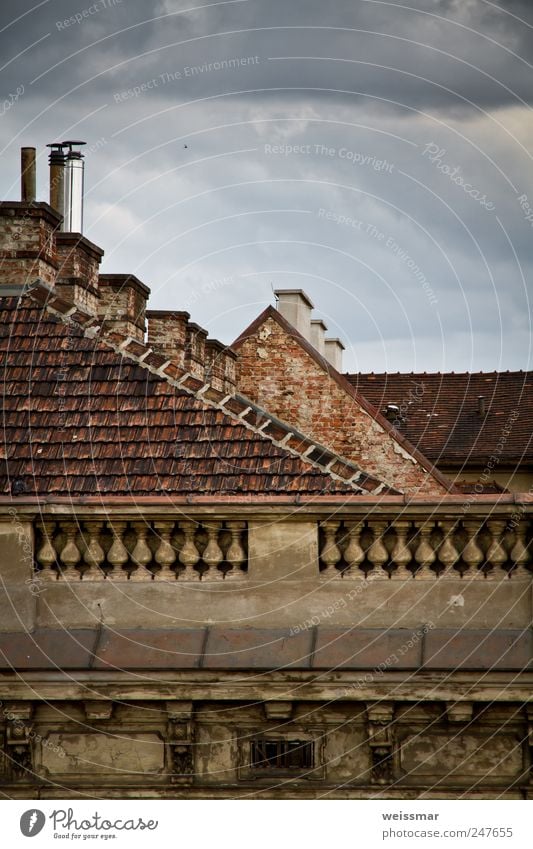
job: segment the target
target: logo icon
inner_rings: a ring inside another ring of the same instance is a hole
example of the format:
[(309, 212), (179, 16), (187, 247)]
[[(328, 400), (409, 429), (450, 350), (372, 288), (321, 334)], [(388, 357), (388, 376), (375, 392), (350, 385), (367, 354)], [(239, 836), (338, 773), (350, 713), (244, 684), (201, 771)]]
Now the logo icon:
[(33, 837), (40, 833), (44, 826), (46, 821), (45, 815), (41, 810), (35, 809), (30, 809), (23, 813), (20, 819), (20, 829), (23, 835), (27, 837)]

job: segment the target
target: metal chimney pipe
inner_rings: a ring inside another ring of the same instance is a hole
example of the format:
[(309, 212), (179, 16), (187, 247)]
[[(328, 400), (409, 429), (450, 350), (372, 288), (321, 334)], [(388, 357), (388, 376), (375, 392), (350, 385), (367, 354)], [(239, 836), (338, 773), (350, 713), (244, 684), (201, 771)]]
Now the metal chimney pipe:
[(64, 177), (65, 157), (63, 151), (63, 143), (52, 143), (47, 145), (50, 149), (49, 161), (50, 171), (49, 200), (50, 206), (57, 211), (60, 215), (64, 216)]
[(83, 228), (83, 202), (84, 180), (84, 165), (82, 152), (78, 150), (74, 150), (74, 146), (80, 146), (86, 143), (82, 141), (65, 141), (62, 146), (68, 150), (65, 159), (65, 176), (64, 215), (63, 230), (67, 232), (74, 232), (81, 233)]
[(33, 203), (36, 198), (36, 149), (33, 147), (21, 147), (21, 201), (25, 203)]

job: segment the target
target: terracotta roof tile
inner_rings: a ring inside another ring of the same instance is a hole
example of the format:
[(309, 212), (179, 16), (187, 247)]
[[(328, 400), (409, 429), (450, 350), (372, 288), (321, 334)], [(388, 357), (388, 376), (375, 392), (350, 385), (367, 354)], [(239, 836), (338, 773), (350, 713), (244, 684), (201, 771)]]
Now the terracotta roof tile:
[[(249, 493), (354, 494), (354, 489), (272, 443), (271, 439), (251, 431), (220, 410), (170, 385), (166, 380), (108, 348), (101, 340), (84, 338), (81, 328), (64, 322), (36, 306), (28, 297), (20, 301), (7, 297), (1, 301), (0, 325), (9, 332), (0, 334), (0, 356), (2, 361), (3, 441), (0, 463), (0, 492), (9, 493), (14, 479), (23, 480), (24, 494), (70, 495), (113, 494), (150, 495), (165, 492), (186, 495), (192, 491), (207, 494)], [(195, 389), (202, 383), (193, 379)], [(235, 401), (241, 412), (242, 401)]]
[[(397, 404), (406, 417), (399, 429), (418, 449), (435, 463), (442, 464), (462, 465), (485, 463), (501, 443), (500, 463), (533, 464), (533, 437), (531, 425), (533, 418), (533, 372), (515, 372), (469, 373), (416, 373), (352, 374), (346, 376), (355, 388), (380, 410), (384, 410), (388, 404)], [(483, 396), (486, 413), (482, 416), (478, 411), (478, 396)]]

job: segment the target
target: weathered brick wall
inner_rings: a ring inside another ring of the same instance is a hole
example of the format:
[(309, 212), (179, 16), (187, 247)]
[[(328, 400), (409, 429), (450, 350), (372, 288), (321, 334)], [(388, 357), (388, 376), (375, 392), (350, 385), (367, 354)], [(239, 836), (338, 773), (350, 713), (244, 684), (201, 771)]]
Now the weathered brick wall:
[(238, 383), (239, 391), (272, 413), (358, 465), (367, 473), (375, 476), (403, 492), (436, 495), (445, 493), (445, 487), (412, 458), (391, 435), (363, 409), (354, 397), (328, 374), (303, 347), (299, 336), (292, 335), (271, 315), (249, 335), (236, 345), (239, 354), (238, 369)]

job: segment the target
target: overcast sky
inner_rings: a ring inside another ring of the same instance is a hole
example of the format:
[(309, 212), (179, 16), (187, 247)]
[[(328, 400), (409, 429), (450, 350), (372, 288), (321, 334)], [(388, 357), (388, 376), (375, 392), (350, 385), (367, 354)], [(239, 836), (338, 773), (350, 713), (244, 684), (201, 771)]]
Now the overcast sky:
[(272, 288), (306, 289), (333, 336), (340, 336), (347, 346), (345, 365), (349, 371), (513, 370), (531, 368), (531, 285), (533, 266), (533, 2), (481, 0), (236, 0), (206, 4), (184, 0), (97, 0), (92, 4), (74, 0), (1, 0), (2, 97), (11, 97), (0, 109), (1, 192), (4, 199), (19, 199), (19, 147), (37, 146), (39, 199), (48, 200), (46, 143), (71, 137), (87, 141), (85, 235), (106, 250), (102, 271), (135, 274), (152, 289), (151, 308), (185, 309), (214, 336), (230, 343), (273, 298)]

